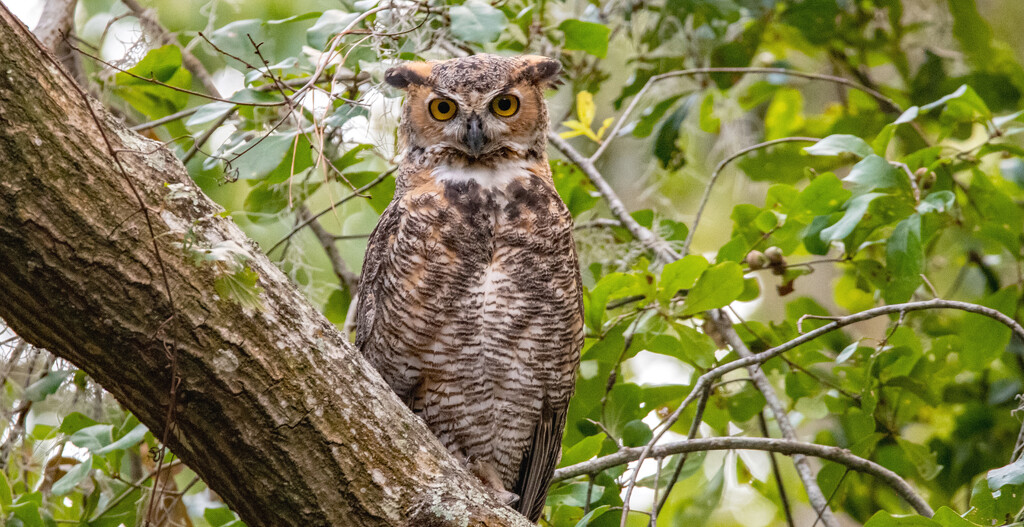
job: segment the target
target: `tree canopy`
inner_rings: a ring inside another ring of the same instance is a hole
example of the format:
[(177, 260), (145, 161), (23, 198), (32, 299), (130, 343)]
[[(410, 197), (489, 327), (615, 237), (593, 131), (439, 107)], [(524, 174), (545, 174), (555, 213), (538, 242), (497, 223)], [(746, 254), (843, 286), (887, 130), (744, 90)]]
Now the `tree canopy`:
[[(1024, 523), (1024, 329), (1019, 324), (1024, 293), (1024, 39), (1017, 28), (1024, 6), (1011, 0), (626, 0), (304, 1), (189, 2), (122, 0), (50, 1), (40, 23), (29, 5), (3, 1), (43, 38), (40, 28), (58, 21), (50, 46), (82, 86), (123, 122), (184, 163), (192, 180), (223, 209), (206, 216), (233, 220), (346, 338), (366, 239), (393, 195), (399, 92), (382, 83), (385, 69), (401, 61), (440, 59), (477, 53), (544, 54), (562, 61), (564, 83), (548, 93), (552, 117), (549, 154), (556, 187), (574, 215), (585, 290), (586, 341), (556, 476), (541, 524), (554, 527), (712, 525), (1007, 525)], [(128, 410), (132, 376), (106, 394), (86, 372), (27, 343), (14, 328), (1, 333), (0, 509), (8, 525), (242, 525), (219, 481), (205, 483), (160, 442), (187, 444), (152, 431)], [(116, 235), (174, 239), (167, 261), (216, 272), (209, 285), (225, 308), (255, 313), (282, 302), (264, 268), (235, 243), (208, 243), (199, 219), (172, 232), (133, 231)], [(167, 177), (167, 202), (192, 199), (192, 187)], [(288, 371), (287, 376), (317, 376), (317, 371)]]

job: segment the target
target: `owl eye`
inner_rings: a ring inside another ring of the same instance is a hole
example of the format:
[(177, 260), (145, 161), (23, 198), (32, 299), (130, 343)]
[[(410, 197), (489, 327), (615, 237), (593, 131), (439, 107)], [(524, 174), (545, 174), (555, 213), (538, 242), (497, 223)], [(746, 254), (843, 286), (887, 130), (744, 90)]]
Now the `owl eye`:
[(503, 117), (509, 117), (515, 114), (519, 108), (519, 100), (516, 96), (508, 94), (500, 95), (493, 99), (491, 103), (491, 110), (497, 115)]
[(443, 98), (438, 98), (430, 102), (429, 107), (432, 117), (440, 121), (445, 121), (451, 119), (456, 113), (457, 108), (455, 104), (451, 99)]

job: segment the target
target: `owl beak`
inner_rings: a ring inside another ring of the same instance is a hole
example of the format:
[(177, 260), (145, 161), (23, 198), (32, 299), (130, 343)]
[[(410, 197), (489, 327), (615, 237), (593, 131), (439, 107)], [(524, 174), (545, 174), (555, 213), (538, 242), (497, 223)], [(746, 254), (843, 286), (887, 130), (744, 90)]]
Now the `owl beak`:
[(481, 120), (478, 116), (474, 115), (469, 118), (467, 132), (464, 140), (465, 144), (469, 149), (469, 153), (474, 156), (479, 156), (482, 152), (488, 141), (484, 133)]

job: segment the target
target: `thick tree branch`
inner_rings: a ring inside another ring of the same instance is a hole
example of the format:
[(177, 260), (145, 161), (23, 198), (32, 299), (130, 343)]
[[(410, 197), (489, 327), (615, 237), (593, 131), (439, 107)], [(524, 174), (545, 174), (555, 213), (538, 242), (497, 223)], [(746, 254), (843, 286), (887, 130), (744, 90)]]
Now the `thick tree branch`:
[[(877, 478), (889, 486), (912, 506), (919, 514), (930, 517), (933, 513), (932, 509), (914, 489), (898, 475), (890, 470), (869, 460), (857, 456), (843, 448), (813, 444), (795, 440), (748, 437), (716, 437), (685, 440), (656, 446), (647, 457), (657, 459), (676, 454), (716, 450), (758, 450), (779, 453), (792, 456), (797, 455), (811, 456), (835, 462)], [(643, 447), (622, 448), (612, 454), (556, 470), (553, 481), (560, 481), (588, 474), (596, 474), (609, 468), (635, 461), (640, 457)]]
[[(0, 288), (5, 294), (0, 315), (26, 341), (45, 348), (82, 368), (160, 437), (166, 428), (171, 382), (171, 357), (176, 357), (179, 379), (174, 427), (167, 446), (192, 468), (251, 526), (291, 525), (388, 526), (527, 526), (529, 522), (493, 500), (405, 407), (341, 334), (310, 305), (278, 270), (211, 201), (201, 194), (175, 156), (129, 131), (100, 109), (92, 114), (79, 90), (13, 15), (0, 9), (0, 99), (0, 203)], [(244, 258), (258, 277), (260, 309), (247, 308), (215, 294), (214, 282), (227, 272), (215, 265), (194, 263), (188, 251), (216, 248)], [(162, 253), (175, 305), (172, 312), (153, 245)], [(145, 203), (157, 238), (151, 239), (132, 187)]]

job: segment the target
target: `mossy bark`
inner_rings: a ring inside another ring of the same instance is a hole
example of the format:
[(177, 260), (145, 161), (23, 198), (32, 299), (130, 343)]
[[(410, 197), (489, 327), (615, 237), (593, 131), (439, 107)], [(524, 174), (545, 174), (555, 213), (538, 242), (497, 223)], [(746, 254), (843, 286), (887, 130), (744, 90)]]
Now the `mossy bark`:
[[(21, 337), (74, 363), (107, 389), (159, 437), (164, 433), (174, 373), (180, 381), (168, 447), (202, 477), (249, 526), (314, 525), (357, 526), (529, 526), (527, 520), (496, 503), (400, 402), (372, 368), (241, 231), (192, 183), (185, 169), (168, 150), (129, 131), (80, 90), (18, 20), (0, 4), (0, 315)], [(197, 247), (231, 247), (249, 257), (248, 266), (259, 275), (261, 310), (247, 309), (216, 294), (213, 282), (225, 271), (217, 265), (193, 263), (181, 246), (188, 232)]]

